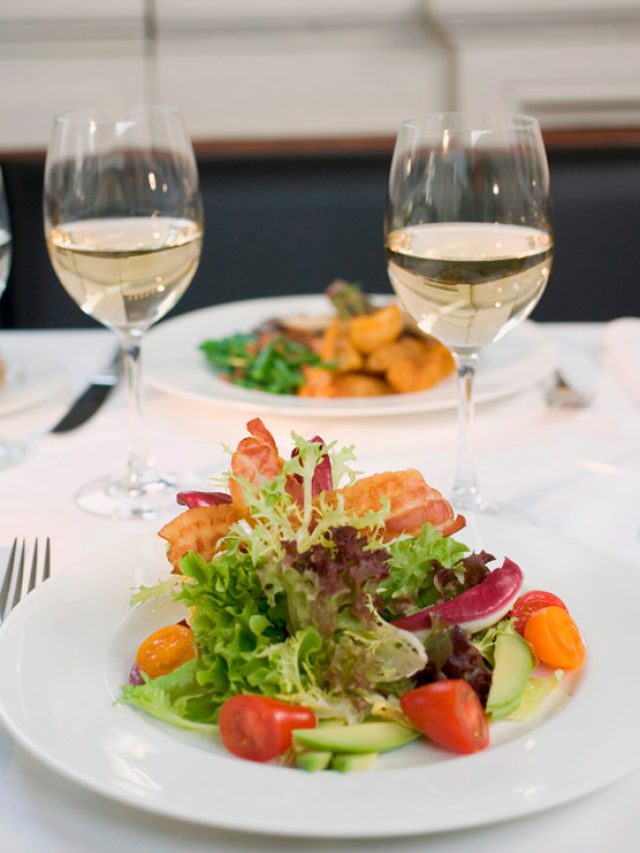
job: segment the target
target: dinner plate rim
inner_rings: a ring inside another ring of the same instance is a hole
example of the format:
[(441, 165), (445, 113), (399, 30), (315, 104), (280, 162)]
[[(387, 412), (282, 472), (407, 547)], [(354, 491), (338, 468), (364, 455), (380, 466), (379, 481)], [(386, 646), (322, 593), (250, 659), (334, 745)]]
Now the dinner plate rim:
[[(0, 717), (11, 734), (26, 750), (45, 765), (81, 786), (115, 801), (178, 820), (224, 829), (280, 836), (316, 838), (334, 838), (399, 837), (449, 831), (490, 824), (516, 817), (521, 817), (574, 800), (600, 788), (633, 771), (640, 761), (637, 756), (627, 756), (628, 764), (623, 770), (612, 768), (597, 779), (582, 778), (580, 783), (560, 798), (543, 799), (524, 804), (518, 811), (506, 805), (486, 815), (460, 816), (452, 826), (451, 821), (429, 826), (394, 827), (386, 831), (375, 829), (369, 833), (360, 826), (352, 831), (343, 824), (338, 831), (329, 826), (315, 827), (311, 833), (280, 824), (275, 827), (271, 819), (255, 820), (249, 825), (239, 825), (237, 819), (226, 820), (221, 816), (187, 813), (164, 802), (142, 802), (99, 780), (87, 778), (85, 774), (61, 760), (49, 749), (43, 748), (7, 710), (4, 689), (0, 687)], [(91, 561), (84, 560), (63, 572), (33, 593), (10, 614), (0, 632), (0, 664), (4, 658), (3, 648), (12, 629), (26, 620), (43, 596), (48, 596), (55, 602), (55, 589), (76, 583), (84, 577), (87, 582), (86, 567)], [(538, 528), (514, 525), (549, 542), (561, 542), (576, 553), (591, 554), (593, 559), (614, 561), (619, 570), (638, 573), (634, 565), (576, 540)], [(149, 536), (138, 536), (106, 547), (96, 553), (96, 558), (106, 560), (113, 555), (134, 548), (141, 552), (149, 546)], [(398, 775), (406, 781), (406, 774), (423, 773), (423, 767), (380, 771), (386, 780)], [(295, 774), (299, 784), (312, 777), (294, 770), (275, 768), (278, 773)], [(490, 530), (495, 527), (495, 519), (483, 519), (479, 525)], [(345, 779), (351, 779), (351, 786), (359, 773), (336, 780), (336, 784), (346, 788)], [(490, 750), (468, 758), (472, 760), (491, 754)], [(157, 542), (152, 552), (159, 551)], [(506, 744), (493, 751), (505, 748)], [(636, 574), (636, 585), (640, 585)]]

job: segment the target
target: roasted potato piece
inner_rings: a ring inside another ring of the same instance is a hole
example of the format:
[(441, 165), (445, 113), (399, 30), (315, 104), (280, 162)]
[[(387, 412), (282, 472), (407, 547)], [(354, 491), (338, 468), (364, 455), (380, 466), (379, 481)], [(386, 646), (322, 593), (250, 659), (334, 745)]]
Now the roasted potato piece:
[(395, 303), (377, 310), (370, 314), (355, 316), (348, 321), (348, 333), (352, 343), (361, 353), (368, 354), (397, 339), (404, 326), (404, 318), (400, 307)]
[(365, 397), (382, 395), (391, 393), (392, 389), (384, 379), (366, 374), (360, 373), (349, 373), (335, 376), (333, 386), (335, 392), (332, 396), (341, 397)]
[(230, 526), (240, 518), (239, 510), (232, 504), (222, 504), (188, 509), (162, 527), (158, 535), (169, 543), (167, 557), (175, 573), (180, 573), (180, 560), (188, 551), (195, 551), (208, 561), (215, 553), (219, 540), (228, 533)]
[(451, 354), (448, 349), (441, 344), (434, 342), (425, 355), (412, 358), (407, 358), (396, 361), (388, 368), (385, 374), (387, 380), (394, 391), (401, 393), (421, 391), (429, 388), (453, 372), (455, 365)]
[(320, 356), (324, 361), (334, 363), (336, 372), (343, 373), (361, 369), (363, 362), (362, 356), (356, 349), (348, 334), (348, 325), (337, 317), (331, 321), (325, 332), (320, 349)]
[(367, 356), (364, 367), (368, 371), (374, 373), (384, 373), (396, 361), (408, 358), (422, 357), (429, 352), (429, 346), (426, 341), (409, 335), (403, 335), (397, 340), (382, 346)]
[(334, 396), (333, 389), (334, 372), (327, 369), (305, 365), (302, 369), (305, 380), (303, 385), (299, 387), (297, 392), (298, 396), (309, 397), (330, 397)]
[(376, 396), (391, 393), (392, 389), (383, 378), (355, 372), (341, 374), (321, 368), (310, 367), (305, 370), (306, 382), (298, 391), (298, 396), (323, 398)]

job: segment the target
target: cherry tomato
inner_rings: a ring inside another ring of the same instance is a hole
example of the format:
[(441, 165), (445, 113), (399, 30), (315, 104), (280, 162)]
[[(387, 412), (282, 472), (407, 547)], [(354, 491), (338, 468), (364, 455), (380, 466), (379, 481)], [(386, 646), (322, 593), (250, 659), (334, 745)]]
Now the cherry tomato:
[(143, 672), (152, 679), (169, 673), (196, 656), (192, 630), (188, 626), (181, 624), (174, 624), (162, 628), (149, 635), (142, 643), (137, 652), (135, 664), (139, 671)]
[(489, 726), (488, 719), (477, 695), (468, 683), (460, 678), (433, 682), (405, 693), (400, 700), (402, 709), (413, 725), (425, 734), (434, 742), (446, 749), (461, 753), (471, 753), (485, 749), (489, 744)]
[(561, 607), (551, 606), (538, 610), (530, 616), (525, 625), (524, 638), (532, 647), (534, 653), (538, 659), (551, 666), (566, 669), (579, 667), (583, 663), (586, 653), (585, 646), (577, 626), (567, 611)]
[(515, 630), (523, 636), (526, 622), (531, 615), (538, 610), (550, 606), (556, 606), (567, 610), (566, 606), (560, 598), (552, 593), (540, 590), (532, 590), (519, 597), (514, 604), (512, 612)]
[(218, 720), (222, 742), (229, 751), (241, 758), (259, 762), (265, 762), (283, 753), (292, 745), (292, 732), (297, 729), (316, 727), (316, 718), (311, 710), (302, 706), (290, 705), (268, 697), (246, 694), (230, 697), (222, 706)]

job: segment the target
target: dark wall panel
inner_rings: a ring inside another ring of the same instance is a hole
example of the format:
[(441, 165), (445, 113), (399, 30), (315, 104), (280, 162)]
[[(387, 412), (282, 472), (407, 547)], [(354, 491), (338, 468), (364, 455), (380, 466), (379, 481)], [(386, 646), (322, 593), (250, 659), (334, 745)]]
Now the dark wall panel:
[[(389, 291), (382, 246), (382, 230), (390, 156), (380, 153), (361, 155), (242, 157), (200, 158), (206, 234), (200, 268), (174, 314), (230, 300), (276, 294), (320, 292), (337, 276), (357, 281), (373, 292)], [(595, 152), (565, 151), (550, 154), (556, 253), (550, 284), (533, 317), (553, 321), (605, 320), (625, 314), (640, 314), (640, 294), (637, 271), (640, 246), (640, 150)], [(51, 269), (42, 235), (42, 161), (14, 161), (3, 164), (14, 234), (14, 258), (8, 288), (0, 304), (0, 320), (5, 327), (92, 327), (96, 322), (82, 314), (61, 287)]]

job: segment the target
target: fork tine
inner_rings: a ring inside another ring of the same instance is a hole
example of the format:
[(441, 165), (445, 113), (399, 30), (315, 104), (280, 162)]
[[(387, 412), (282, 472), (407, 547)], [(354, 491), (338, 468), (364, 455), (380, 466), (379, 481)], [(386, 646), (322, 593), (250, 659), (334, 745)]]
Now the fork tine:
[(35, 539), (34, 543), (34, 547), (28, 584), (27, 590), (27, 594), (31, 592), (35, 588), (36, 582), (37, 565), (38, 553), (38, 539)]
[(50, 539), (48, 536), (46, 540), (45, 555), (44, 565), (43, 572), (43, 576), (42, 580), (45, 581), (50, 578)]
[(13, 571), (18, 540), (16, 537), (13, 542), (5, 575), (0, 593), (0, 623), (4, 617), (7, 604)]
[(18, 568), (18, 573), (15, 582), (13, 600), (11, 606), (11, 610), (17, 605), (20, 600), (22, 591), (26, 545), (25, 541), (23, 538)]

